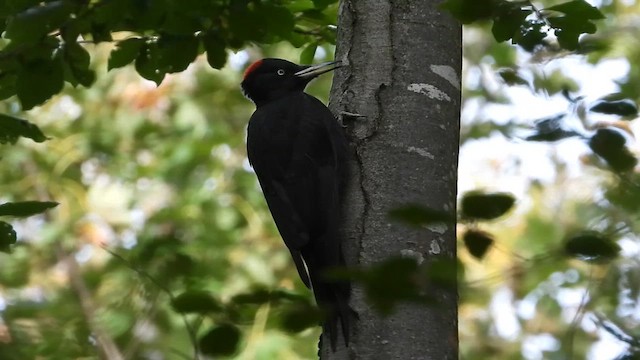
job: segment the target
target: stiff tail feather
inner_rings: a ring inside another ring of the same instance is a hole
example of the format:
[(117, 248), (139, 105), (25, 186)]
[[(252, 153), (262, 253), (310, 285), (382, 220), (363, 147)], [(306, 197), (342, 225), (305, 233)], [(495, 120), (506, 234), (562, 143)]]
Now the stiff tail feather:
[(322, 326), (323, 330), (323, 334), (320, 340), (320, 347), (322, 342), (322, 338), (328, 338), (331, 344), (331, 348), (335, 353), (338, 342), (338, 336), (341, 331), (346, 346), (348, 346), (350, 341), (351, 328), (352, 320), (358, 318), (355, 312), (349, 305), (350, 293), (351, 291), (349, 282), (338, 280), (327, 280), (324, 273), (328, 268), (312, 260), (307, 262), (308, 256), (305, 261), (309, 270), (312, 288), (317, 304), (325, 314)]

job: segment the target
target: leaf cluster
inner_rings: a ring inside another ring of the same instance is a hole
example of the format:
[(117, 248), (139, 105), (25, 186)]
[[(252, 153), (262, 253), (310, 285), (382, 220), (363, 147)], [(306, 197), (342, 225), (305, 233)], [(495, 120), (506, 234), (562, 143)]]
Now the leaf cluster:
[(318, 43), (334, 43), (335, 35), (332, 26), (335, 22), (335, 1), (306, 0), (288, 1), (219, 0), (149, 1), (110, 0), (92, 1), (58, 0), (51, 1), (9, 0), (0, 3), (0, 33), (4, 34), (0, 46), (0, 100), (17, 94), (24, 110), (34, 108), (61, 91), (65, 82), (75, 87), (79, 85), (90, 87), (96, 79), (96, 72), (91, 66), (91, 57), (85, 46), (102, 42), (114, 42), (117, 46), (112, 50), (108, 68), (113, 69), (133, 63), (140, 76), (160, 84), (167, 74), (183, 71), (200, 55), (206, 52), (208, 63), (217, 70), (226, 64), (228, 51), (241, 49), (252, 43), (266, 44), (285, 41), (299, 47), (307, 45), (302, 58), (310, 61)]
[(529, 0), (510, 1), (506, 0), (447, 0), (441, 6), (462, 23), (467, 24), (479, 21), (493, 21), (491, 30), (496, 41), (500, 42), (509, 40), (530, 52), (541, 46), (547, 46), (546, 39), (550, 33), (554, 34), (561, 48), (572, 51), (579, 49), (579, 37), (583, 34), (592, 34), (596, 32), (596, 26), (592, 21), (604, 19), (604, 14), (584, 0), (574, 0), (545, 8), (540, 10)]

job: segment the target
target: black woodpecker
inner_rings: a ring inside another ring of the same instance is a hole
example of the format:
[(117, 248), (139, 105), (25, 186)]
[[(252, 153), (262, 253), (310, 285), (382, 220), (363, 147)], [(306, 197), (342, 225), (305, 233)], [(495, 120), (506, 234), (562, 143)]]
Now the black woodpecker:
[(306, 85), (317, 76), (340, 67), (339, 62), (330, 62), (313, 66), (299, 65), (282, 59), (266, 58), (256, 62), (247, 68), (241, 86), (245, 95), (256, 104), (256, 109), (249, 122), (247, 133), (247, 148), (248, 158), (257, 176), (269, 208), (281, 236), (290, 252), (300, 277), (306, 286), (312, 289), (318, 306), (323, 309), (326, 315), (323, 325), (323, 336), (328, 336), (335, 352), (339, 323), (347, 346), (349, 342), (350, 317), (353, 313), (349, 305), (350, 286), (348, 282), (327, 280), (324, 275), (327, 269), (345, 265), (339, 233), (342, 191), (346, 175), (347, 142), (342, 128), (328, 108), (320, 101), (304, 92)]

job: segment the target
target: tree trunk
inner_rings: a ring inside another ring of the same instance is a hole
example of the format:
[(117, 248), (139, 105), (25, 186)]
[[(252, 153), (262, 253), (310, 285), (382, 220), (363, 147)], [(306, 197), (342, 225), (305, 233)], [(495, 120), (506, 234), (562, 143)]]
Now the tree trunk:
[[(340, 6), (336, 59), (349, 64), (336, 72), (332, 89), (332, 110), (341, 115), (354, 150), (345, 216), (344, 232), (348, 264), (366, 267), (394, 256), (412, 256), (427, 264), (444, 258), (456, 261), (455, 222), (417, 229), (390, 221), (387, 215), (390, 210), (407, 203), (416, 203), (455, 214), (459, 131), (461, 54), (461, 26), (445, 13), (436, 9), (441, 0), (422, 1), (342, 0)], [(362, 288), (355, 285), (351, 302), (359, 317), (348, 349), (342, 346), (335, 353), (330, 350), (329, 341), (323, 341), (322, 359), (403, 359), (457, 359), (457, 293), (452, 290), (434, 289), (432, 295), (439, 303), (430, 306), (402, 304), (387, 318), (379, 316), (366, 301)]]

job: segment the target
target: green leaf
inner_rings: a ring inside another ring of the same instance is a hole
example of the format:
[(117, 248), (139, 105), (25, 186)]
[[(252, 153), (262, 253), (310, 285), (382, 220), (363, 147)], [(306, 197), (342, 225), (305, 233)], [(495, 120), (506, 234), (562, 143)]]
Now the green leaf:
[(389, 211), (389, 217), (394, 220), (402, 222), (412, 226), (419, 227), (434, 223), (449, 222), (455, 221), (455, 218), (445, 212), (432, 209), (416, 204), (408, 204)]
[(605, 16), (595, 7), (583, 0), (575, 0), (546, 8), (544, 10), (551, 10), (561, 12), (565, 14), (592, 20), (605, 19)]
[(567, 116), (567, 113), (562, 113), (542, 119), (536, 121), (535, 126), (536, 132), (533, 134), (526, 137), (525, 140), (530, 141), (543, 141), (552, 142), (575, 136), (581, 136), (576, 131), (564, 129), (562, 120)]
[(454, 17), (464, 24), (468, 24), (477, 21), (491, 18), (496, 6), (495, 2), (492, 0), (446, 0), (439, 6), (441, 9), (449, 11)]
[(222, 69), (226, 63), (227, 59), (227, 52), (225, 47), (225, 43), (223, 38), (217, 34), (213, 33), (207, 33), (203, 38), (203, 44), (206, 51), (207, 60), (209, 64), (212, 68), (218, 69)]
[(53, 59), (40, 60), (24, 65), (20, 70), (16, 82), (16, 91), (22, 105), (23, 110), (28, 110), (43, 103), (54, 95), (62, 90), (64, 82), (64, 69), (62, 61), (58, 58)]
[(25, 202), (13, 202), (5, 203), (0, 205), (0, 216), (26, 217), (42, 213), (49, 209), (53, 208), (59, 205), (57, 202), (55, 202), (23, 201)]
[(4, 114), (0, 114), (0, 143), (15, 143), (19, 137), (24, 137), (29, 138), (39, 143), (48, 139), (37, 126), (27, 121)]
[(533, 85), (535, 90), (539, 91), (543, 90), (546, 94), (553, 95), (559, 93), (566, 93), (579, 91), (579, 85), (571, 78), (567, 77), (563, 71), (559, 69), (555, 69), (544, 74), (538, 73), (534, 73), (534, 78)]
[(637, 158), (633, 155), (625, 145), (626, 140), (622, 134), (616, 130), (608, 128), (599, 129), (589, 140), (589, 146), (592, 150), (592, 151), (605, 160), (614, 172), (622, 172), (631, 171), (636, 166), (638, 162)]
[(263, 304), (269, 302), (279, 302), (283, 301), (292, 302), (306, 302), (307, 297), (298, 294), (283, 290), (278, 290), (270, 291), (266, 289), (256, 289), (250, 292), (236, 295), (230, 301), (237, 305), (252, 304)]
[(469, 229), (464, 233), (463, 237), (463, 241), (467, 249), (472, 256), (479, 260), (481, 260), (492, 246), (494, 242), (493, 236), (486, 232), (474, 229)]
[(571, 50), (575, 50), (578, 48), (579, 40), (579, 36), (584, 33), (594, 34), (597, 29), (596, 25), (589, 21), (584, 19), (565, 16), (566, 17), (551, 17), (547, 18), (548, 21), (555, 30), (554, 31), (559, 43), (564, 49)]
[[(309, 10), (314, 9), (316, 6), (312, 0), (295, 0), (288, 2), (286, 5), (289, 10), (294, 13), (301, 12)], [(326, 0), (324, 1), (329, 1), (334, 2), (334, 0)]]
[(314, 58), (318, 45), (317, 43), (311, 43), (305, 47), (301, 53), (300, 58), (300, 63), (303, 64), (310, 64), (313, 62)]
[(287, 38), (293, 30), (295, 23), (293, 15), (287, 8), (281, 6), (263, 5), (259, 10), (266, 22), (265, 25), (269, 32), (281, 38)]
[(607, 262), (617, 257), (621, 249), (619, 245), (611, 238), (600, 233), (592, 231), (584, 231), (568, 238), (565, 242), (564, 249), (565, 254), (571, 257), (588, 262)]
[(271, 294), (268, 290), (264, 289), (258, 289), (253, 292), (235, 295), (231, 300), (234, 304), (242, 305), (247, 304), (263, 304), (271, 301)]
[(367, 269), (358, 271), (351, 276), (354, 280), (362, 283), (368, 301), (377, 311), (383, 315), (387, 315), (391, 314), (396, 304), (400, 302), (415, 302), (422, 303), (428, 301), (430, 298), (424, 294), (418, 281), (419, 277), (419, 265), (415, 258), (401, 257), (392, 257)]
[(54, 30), (60, 27), (63, 23), (69, 19), (69, 16), (73, 9), (68, 1), (59, 0), (44, 3), (40, 6), (36, 6), (28, 9), (18, 14), (10, 20), (6, 28), (5, 37), (17, 42), (28, 43), (36, 42)]
[(515, 199), (512, 194), (504, 193), (484, 193), (473, 191), (463, 195), (461, 211), (464, 218), (482, 220), (490, 220), (495, 219), (503, 215), (510, 210), (515, 203)]
[(503, 80), (508, 85), (529, 85), (528, 81), (521, 77), (515, 69), (511, 68), (505, 68), (498, 70), (498, 74)]
[(122, 310), (100, 308), (95, 312), (94, 319), (100, 327), (101, 330), (106, 332), (110, 336), (115, 337), (126, 336), (127, 332), (133, 327), (136, 319), (135, 313)]
[(450, 292), (454, 292), (458, 289), (457, 284), (459, 278), (459, 274), (464, 274), (464, 265), (457, 258), (439, 257), (432, 260), (424, 266), (422, 266), (421, 272), (426, 275), (426, 280), (429, 285), (439, 287), (445, 289)]
[(612, 101), (604, 100), (597, 101), (590, 109), (590, 111), (607, 114), (618, 115), (625, 117), (633, 117), (637, 116), (638, 112), (638, 108), (636, 104), (633, 100), (629, 99), (623, 99), (621, 100), (616, 100)]
[(0, 221), (0, 252), (9, 253), (12, 245), (17, 241), (17, 236), (15, 231), (11, 225), (3, 221)]
[(211, 356), (229, 356), (235, 353), (240, 342), (241, 334), (240, 330), (236, 327), (230, 324), (224, 324), (211, 329), (199, 340), (199, 347), (203, 354)]
[(596, 32), (597, 28), (591, 21), (605, 18), (603, 14), (596, 8), (592, 6), (583, 0), (576, 0), (554, 6), (544, 9), (547, 11), (557, 11), (565, 14), (564, 16), (556, 17), (546, 17), (549, 24), (554, 28), (554, 32), (558, 39), (559, 44), (564, 48), (570, 50), (576, 50), (579, 44), (578, 39), (581, 34), (586, 33), (592, 34)]
[(265, 37), (267, 33), (265, 16), (258, 13), (257, 11), (251, 10), (245, 5), (241, 5), (241, 1), (236, 4), (231, 6), (228, 20), (229, 22), (230, 39), (228, 39), (230, 45), (235, 45), (236, 47), (247, 41), (260, 41)]
[(418, 259), (411, 257), (395, 256), (365, 268), (333, 269), (327, 272), (327, 278), (335, 281), (348, 280), (360, 283), (365, 292), (367, 303), (373, 306), (376, 311), (384, 316), (390, 315), (397, 304), (401, 302), (426, 303), (433, 300), (424, 290), (424, 280), (426, 280)]
[(6, 99), (16, 94), (16, 89), (17, 73), (13, 72), (3, 72), (0, 76), (0, 100)]
[(323, 312), (315, 306), (308, 303), (295, 303), (297, 304), (286, 307), (283, 311), (281, 321), (281, 325), (284, 330), (295, 333), (300, 332), (306, 329), (318, 326), (321, 322), (323, 318)]
[(160, 85), (166, 74), (163, 70), (160, 63), (161, 53), (158, 48), (157, 43), (151, 43), (147, 44), (144, 44), (135, 62), (136, 71), (144, 78), (155, 82), (156, 85)]
[(157, 41), (158, 57), (157, 62), (163, 73), (174, 73), (183, 71), (194, 61), (198, 54), (199, 39), (194, 36), (174, 36), (164, 35)]
[(533, 19), (529, 20), (526, 20), (524, 25), (520, 27), (520, 31), (516, 33), (512, 40), (512, 44), (517, 44), (525, 50), (530, 52), (534, 51), (537, 46), (544, 44), (544, 40), (548, 35), (544, 28), (546, 25), (545, 21), (538, 19)]
[[(503, 42), (516, 36), (520, 29), (525, 23), (525, 18), (532, 13), (532, 9), (521, 9), (520, 5), (504, 5), (499, 7), (498, 13), (494, 15), (493, 20), (492, 33), (497, 42)], [(511, 4), (509, 3), (502, 3), (505, 4)]]
[(323, 9), (336, 2), (336, 0), (313, 0), (313, 3), (317, 9)]
[(191, 290), (183, 293), (174, 298), (171, 305), (174, 310), (181, 313), (198, 313), (203, 314), (220, 311), (222, 308), (218, 301), (208, 292), (199, 290)]
[(71, 74), (76, 82), (86, 87), (90, 87), (92, 85), (96, 78), (94, 71), (89, 68), (90, 64), (90, 56), (87, 50), (82, 47), (81, 45), (75, 42), (65, 43), (64, 48), (64, 58)]
[(96, 44), (102, 42), (109, 42), (113, 41), (113, 39), (109, 28), (101, 24), (99, 24), (93, 23), (91, 27), (91, 35), (92, 39)]
[(111, 51), (108, 63), (108, 70), (122, 67), (134, 61), (139, 55), (143, 47), (145, 40), (140, 38), (131, 38), (118, 42), (117, 47)]

